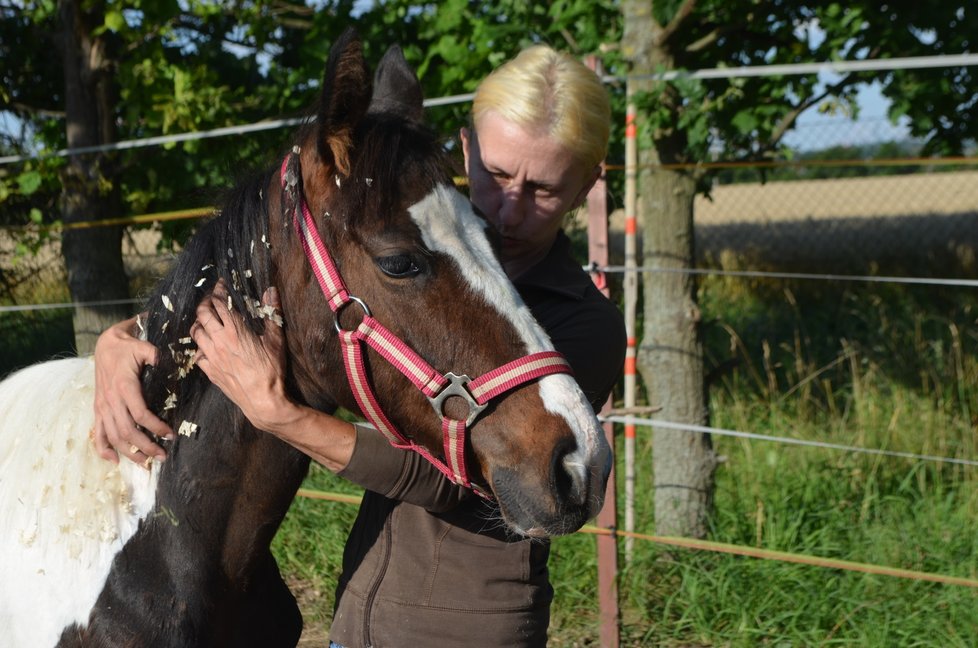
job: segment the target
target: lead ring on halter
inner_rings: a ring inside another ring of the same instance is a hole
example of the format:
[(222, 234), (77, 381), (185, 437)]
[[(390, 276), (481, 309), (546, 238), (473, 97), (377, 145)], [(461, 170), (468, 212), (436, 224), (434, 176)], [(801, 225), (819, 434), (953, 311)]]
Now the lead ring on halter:
[[(346, 329), (343, 329), (339, 320), (341, 312), (351, 303), (357, 303), (363, 311), (363, 318), (371, 318), (371, 312), (365, 303), (357, 297), (349, 294), (346, 301), (334, 309), (334, 326), (337, 333), (342, 333)], [(355, 328), (350, 330), (355, 330)]]

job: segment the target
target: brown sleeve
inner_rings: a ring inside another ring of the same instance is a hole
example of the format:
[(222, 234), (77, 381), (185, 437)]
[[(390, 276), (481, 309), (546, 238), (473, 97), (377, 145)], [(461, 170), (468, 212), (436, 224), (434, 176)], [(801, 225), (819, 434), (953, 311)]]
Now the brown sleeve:
[(382, 434), (374, 428), (359, 424), (354, 426), (356, 430), (356, 441), (352, 456), (346, 467), (337, 473), (341, 477), (386, 497), (416, 505), (433, 512), (444, 512), (450, 510), (472, 495), (470, 491), (449, 481), (439, 470), (417, 453), (392, 446)]

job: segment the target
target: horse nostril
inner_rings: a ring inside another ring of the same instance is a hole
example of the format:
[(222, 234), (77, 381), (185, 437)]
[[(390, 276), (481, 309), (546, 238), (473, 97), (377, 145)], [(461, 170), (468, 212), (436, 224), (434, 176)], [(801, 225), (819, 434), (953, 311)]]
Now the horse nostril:
[(553, 454), (551, 466), (551, 482), (554, 495), (558, 502), (564, 505), (581, 506), (586, 502), (587, 492), (587, 469), (577, 452), (577, 444), (573, 439), (558, 445)]

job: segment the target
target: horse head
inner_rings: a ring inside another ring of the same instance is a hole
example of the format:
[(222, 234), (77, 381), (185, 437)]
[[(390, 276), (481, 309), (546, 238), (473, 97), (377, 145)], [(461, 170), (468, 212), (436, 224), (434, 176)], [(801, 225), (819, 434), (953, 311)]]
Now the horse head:
[(283, 162), (232, 189), (222, 210), (200, 228), (148, 300), (142, 334), (161, 352), (155, 366), (144, 369), (143, 390), (148, 406), (180, 432), (168, 445), (166, 462), (147, 471), (125, 460), (117, 466), (99, 458), (87, 438), (93, 422), (94, 367), (89, 358), (68, 358), (33, 365), (0, 383), (0, 583), (0, 627), (10, 645), (229, 645), (290, 646), (298, 642), (302, 619), (268, 548), (307, 471), (309, 458), (271, 435), (257, 431), (193, 363), (195, 351), (189, 333), (199, 303), (223, 279), (230, 307), (244, 315), (245, 330), (257, 336), (271, 315), (258, 300), (267, 285), (279, 287), (287, 330), (289, 387), (303, 401), (328, 412), (340, 407), (362, 411), (398, 444), (421, 452), (453, 479), (497, 500), (508, 525), (517, 533), (539, 536), (573, 532), (601, 507), (611, 456), (592, 409), (496, 261), (483, 223), (453, 186), (445, 151), (423, 124), (420, 84), (396, 48), (385, 56), (371, 81), (357, 38), (349, 32), (336, 42), (327, 64), (319, 110)]
[[(573, 532), (600, 509), (610, 465), (610, 451), (589, 403), (570, 375), (522, 368), (522, 383), (485, 402), (474, 403), (468, 377), (485, 376), (522, 358), (549, 359), (556, 355), (548, 336), (534, 320), (497, 261), (483, 222), (453, 185), (447, 155), (437, 138), (422, 124), (422, 92), (417, 78), (396, 47), (388, 51), (371, 79), (358, 38), (348, 31), (334, 46), (327, 64), (316, 120), (300, 132), (296, 147), (269, 184), (270, 203), (284, 206), (279, 214), (270, 213), (270, 245), (279, 249), (270, 280), (280, 288), (288, 340), (290, 386), (310, 404), (326, 409), (339, 405), (352, 411), (365, 410), (365, 397), (344, 373), (344, 335), (362, 329), (366, 317), (386, 338), (361, 350), (362, 374), (385, 420), (399, 431), (399, 441), (427, 455), (457, 479), (495, 497), (508, 526), (518, 533), (541, 536)], [(450, 460), (445, 420), (464, 422), (456, 463)], [(320, 239), (329, 263), (317, 270), (316, 244)], [(341, 288), (323, 283), (330, 266), (340, 278)], [(401, 352), (417, 359), (407, 370), (395, 357)], [(419, 378), (409, 375), (419, 365), (437, 375)], [(313, 244), (303, 237), (303, 213)], [(351, 298), (333, 299), (339, 290)]]

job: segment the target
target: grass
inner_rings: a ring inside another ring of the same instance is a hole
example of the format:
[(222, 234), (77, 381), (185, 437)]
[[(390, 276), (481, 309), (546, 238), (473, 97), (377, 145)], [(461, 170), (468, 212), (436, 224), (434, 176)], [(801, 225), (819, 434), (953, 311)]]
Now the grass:
[[(0, 339), (3, 343), (0, 359), (0, 379), (18, 369), (40, 361), (62, 356), (73, 355), (75, 344), (71, 310), (64, 309), (13, 311), (0, 313)], [(32, 288), (31, 298), (23, 301), (27, 303), (55, 303), (68, 301), (67, 288), (62, 285), (46, 284)], [(0, 306), (14, 306), (13, 299), (0, 297)]]
[[(957, 293), (918, 287), (774, 284), (711, 278), (702, 287), (709, 364), (735, 367), (717, 377), (711, 389), (712, 423), (718, 427), (849, 445), (965, 459), (977, 458), (975, 428), (978, 341), (974, 329), (978, 298), (961, 288)], [(978, 646), (978, 626), (973, 620), (978, 597), (976, 589), (662, 546), (637, 540), (630, 560), (619, 557), (623, 646)], [(978, 543), (973, 538), (978, 509), (978, 481), (973, 467), (716, 436), (714, 445), (725, 460), (717, 472), (716, 507), (710, 539), (715, 541), (978, 579)], [(305, 600), (308, 623), (326, 629), (344, 537), (356, 507), (299, 499), (274, 545), (284, 569), (321, 593), (316, 600)], [(597, 646), (599, 622), (595, 536), (576, 534), (554, 540), (550, 571), (556, 592), (551, 631), (551, 646)], [(640, 431), (637, 452), (637, 532), (654, 534), (650, 436)], [(330, 490), (351, 489), (322, 471), (313, 471), (309, 486)], [(619, 480), (619, 507), (624, 494)]]
[[(701, 287), (707, 364), (717, 368), (710, 390), (712, 423), (717, 427), (842, 444), (972, 460), (978, 458), (978, 332), (978, 296), (971, 290), (914, 286), (784, 282), (707, 277)], [(978, 589), (672, 548), (636, 540), (630, 561), (619, 557), (622, 646), (978, 646)], [(978, 480), (974, 467), (719, 437), (713, 440), (724, 460), (716, 474), (716, 505), (710, 540), (978, 579), (978, 547), (974, 531), (978, 517)], [(272, 548), (302, 605), (307, 625), (306, 645), (324, 645), (345, 538), (356, 514), (356, 506), (297, 498)], [(576, 534), (553, 542), (551, 573), (556, 593), (551, 630), (551, 646), (598, 646), (598, 617), (595, 536)], [(0, 375), (25, 364), (72, 351), (71, 316), (61, 311), (0, 314)], [(637, 452), (637, 532), (654, 534), (650, 434), (640, 429)], [(355, 493), (358, 489), (316, 468), (305, 482), (309, 489)], [(54, 293), (32, 301), (64, 301)]]

